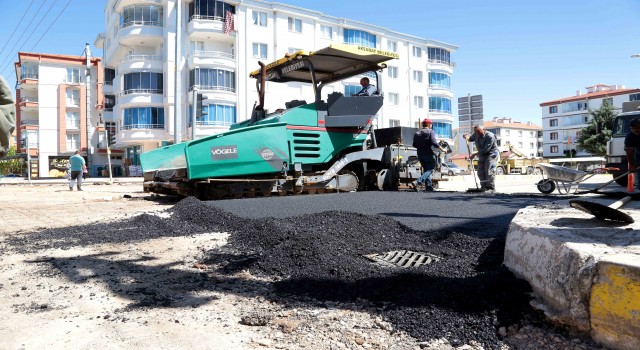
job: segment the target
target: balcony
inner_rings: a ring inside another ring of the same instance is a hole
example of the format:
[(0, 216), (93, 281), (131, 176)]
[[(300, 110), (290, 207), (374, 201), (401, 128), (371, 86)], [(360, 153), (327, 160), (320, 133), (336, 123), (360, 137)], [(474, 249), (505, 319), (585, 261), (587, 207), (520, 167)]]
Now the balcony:
[(20, 98), (19, 106), (20, 106), (21, 111), (34, 111), (34, 112), (38, 110), (38, 97), (33, 97), (25, 96)]
[[(188, 91), (192, 91), (195, 89), (200, 93), (206, 94), (206, 98), (207, 100), (227, 102), (236, 102), (236, 97), (235, 88), (231, 87), (223, 86), (199, 85), (192, 85)], [(193, 103), (192, 98), (193, 94), (189, 93), (188, 97), (188, 101), (190, 104)]]
[(28, 90), (32, 90), (37, 89), (39, 76), (37, 73), (23, 73), (20, 77), (20, 88), (23, 89)]
[[(122, 12), (123, 8), (127, 6), (136, 5), (141, 3), (141, 1), (139, 0), (118, 0), (114, 6), (115, 12)], [(162, 5), (162, 0), (145, 0), (144, 3), (147, 4), (151, 4)]]
[(213, 40), (231, 43), (235, 43), (235, 31), (231, 30), (228, 34), (225, 34), (225, 17), (198, 15), (192, 15), (187, 26), (187, 32), (190, 39), (195, 41), (200, 40)]
[(219, 51), (213, 51), (193, 50), (193, 52), (189, 55), (188, 60), (188, 68), (193, 69), (197, 67), (209, 66), (219, 68), (235, 69), (236, 63), (235, 56), (230, 53)]
[(121, 127), (115, 138), (115, 143), (114, 147), (120, 148), (129, 146), (130, 145), (138, 145), (143, 142), (156, 142), (159, 140), (169, 139), (169, 134), (164, 128), (165, 124), (137, 124), (135, 125), (121, 126)]
[(117, 100), (117, 104), (120, 108), (140, 106), (158, 106), (163, 105), (164, 101), (163, 91), (158, 89), (130, 89), (122, 92), (119, 96)]
[(138, 71), (145, 69), (162, 72), (163, 68), (163, 56), (159, 55), (137, 55), (126, 55), (121, 61), (119, 66), (119, 70), (121, 74)]
[(455, 65), (454, 63), (444, 60), (432, 59), (428, 59), (427, 69), (437, 69), (448, 72), (448, 73), (452, 73), (453, 69)]
[(163, 23), (160, 21), (129, 21), (121, 24), (117, 37), (120, 45), (127, 46), (142, 46), (155, 47), (163, 43)]

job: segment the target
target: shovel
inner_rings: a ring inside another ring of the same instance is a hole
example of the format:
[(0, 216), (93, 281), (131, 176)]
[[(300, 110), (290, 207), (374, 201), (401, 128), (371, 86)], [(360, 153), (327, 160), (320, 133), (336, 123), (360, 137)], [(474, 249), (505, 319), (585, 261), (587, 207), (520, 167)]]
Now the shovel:
[(629, 223), (634, 223), (634, 219), (632, 217), (618, 209), (633, 199), (633, 196), (627, 196), (619, 200), (608, 206), (593, 202), (582, 200), (570, 200), (570, 206), (574, 208), (593, 215), (598, 219)]

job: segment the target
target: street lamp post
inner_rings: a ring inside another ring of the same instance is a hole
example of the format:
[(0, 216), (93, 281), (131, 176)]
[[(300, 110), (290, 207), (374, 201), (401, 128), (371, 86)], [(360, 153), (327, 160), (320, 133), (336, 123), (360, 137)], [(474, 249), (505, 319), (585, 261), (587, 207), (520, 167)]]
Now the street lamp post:
[(108, 168), (109, 178), (110, 183), (113, 183), (112, 169), (111, 162), (111, 153), (108, 130), (106, 128), (104, 123), (100, 123), (97, 128), (98, 133), (104, 132), (104, 138), (106, 143)]

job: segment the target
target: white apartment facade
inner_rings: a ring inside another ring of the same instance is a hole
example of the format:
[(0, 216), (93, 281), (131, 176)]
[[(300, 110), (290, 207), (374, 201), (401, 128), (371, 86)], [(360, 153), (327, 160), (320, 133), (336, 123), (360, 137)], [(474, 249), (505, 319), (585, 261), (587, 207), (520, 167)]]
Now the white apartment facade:
[(103, 70), (100, 58), (91, 58), (89, 63), (90, 83), (88, 91), (86, 81), (86, 57), (65, 55), (18, 52), (18, 61), (14, 63), (16, 78), (18, 85), (16, 91), (16, 137), (19, 151), (23, 153), (29, 152), (32, 161), (31, 168), (31, 177), (59, 177), (64, 175), (67, 160), (77, 149), (86, 160), (92, 176), (100, 172), (107, 162), (106, 135), (97, 131), (102, 105), (102, 76)]
[[(174, 100), (176, 56), (176, 4), (182, 7), (178, 61), (179, 91), (178, 103), (180, 140), (192, 139), (191, 119), (192, 89), (202, 94), (209, 113), (195, 123), (195, 139), (226, 131), (231, 124), (249, 119), (252, 107), (258, 99), (255, 80), (249, 78), (249, 73), (259, 68), (258, 61), (269, 63), (297, 50), (311, 51), (335, 44), (353, 44), (397, 52), (401, 58), (388, 62), (389, 69), (380, 74), (385, 103), (377, 118), (378, 127), (401, 126), (415, 127), (424, 117), (432, 119), (441, 137), (450, 138), (453, 119), (451, 108), (452, 97), (451, 78), (453, 70), (450, 54), (458, 48), (453, 45), (400, 33), (384, 28), (326, 15), (320, 12), (270, 1), (256, 0), (229, 1), (203, 0), (108, 0), (105, 9), (106, 31), (97, 37), (95, 44), (104, 51), (105, 81), (105, 103), (112, 101), (112, 108), (104, 113), (104, 119), (117, 125), (116, 145), (126, 149), (126, 155), (135, 163), (138, 154), (174, 141)], [(285, 102), (293, 99), (313, 101), (312, 89), (300, 83), (278, 84), (267, 82), (265, 104), (267, 111), (283, 107)], [(359, 89), (359, 77), (323, 88), (324, 95), (337, 91), (349, 94)], [(233, 20), (227, 20), (230, 12)]]
[(566, 97), (541, 103), (543, 131), (543, 154), (545, 158), (562, 158), (567, 156), (568, 152), (572, 152), (574, 157), (585, 157), (590, 156), (588, 152), (577, 150), (576, 143), (582, 129), (588, 125), (591, 119), (588, 109), (595, 110), (600, 108), (604, 100), (608, 100), (617, 112), (621, 111), (623, 102), (635, 101), (640, 100), (640, 89), (628, 89), (620, 85), (613, 85), (597, 84), (586, 88), (586, 94), (578, 90), (575, 96)]
[[(496, 136), (498, 148), (503, 151), (508, 151), (510, 145), (525, 156), (533, 158), (542, 156), (542, 140), (541, 136), (542, 126), (534, 124), (531, 122), (523, 122), (515, 121), (511, 118), (494, 118), (490, 121), (484, 121), (482, 124), (486, 130), (491, 132)], [(466, 147), (466, 142), (461, 135), (469, 132), (468, 127), (456, 129), (454, 133), (456, 137), (457, 149), (458, 153), (463, 154), (468, 154)]]

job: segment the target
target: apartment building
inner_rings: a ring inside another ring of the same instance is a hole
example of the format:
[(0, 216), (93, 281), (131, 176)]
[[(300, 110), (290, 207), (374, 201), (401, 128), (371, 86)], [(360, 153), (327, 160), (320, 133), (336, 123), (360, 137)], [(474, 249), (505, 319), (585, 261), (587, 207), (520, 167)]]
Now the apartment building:
[[(438, 41), (416, 37), (381, 27), (330, 16), (309, 9), (262, 0), (225, 1), (209, 0), (107, 0), (105, 10), (106, 30), (96, 38), (95, 45), (103, 49), (105, 106), (104, 119), (116, 126), (116, 146), (126, 148), (126, 157), (136, 164), (140, 153), (172, 143), (175, 138), (174, 110), (178, 109), (178, 135), (180, 140), (203, 137), (226, 131), (231, 124), (247, 119), (258, 97), (255, 80), (249, 78), (249, 73), (259, 68), (258, 61), (269, 63), (298, 50), (310, 51), (334, 44), (350, 44), (397, 52), (401, 58), (388, 62), (389, 68), (381, 74), (381, 90), (385, 97), (385, 105), (376, 118), (378, 127), (401, 126), (417, 126), (419, 121), (428, 117), (432, 119), (439, 136), (451, 139), (452, 109), (451, 77), (453, 70), (451, 55), (458, 47)], [(265, 101), (266, 109), (273, 110), (283, 107), (285, 102), (293, 99), (314, 101), (312, 89), (301, 83), (278, 84), (267, 82)], [(359, 76), (349, 80), (322, 88), (325, 95), (335, 91), (350, 94), (359, 90)], [(209, 113), (191, 123), (194, 88), (205, 97), (203, 103)], [(180, 27), (176, 24), (177, 6), (181, 6)], [(179, 99), (173, 96), (177, 82)]]
[(590, 121), (589, 109), (598, 110), (606, 99), (616, 110), (621, 111), (623, 102), (640, 100), (640, 89), (629, 89), (619, 85), (596, 84), (585, 88), (587, 92), (577, 91), (576, 95), (540, 103), (542, 113), (543, 135), (543, 151), (544, 157), (553, 158), (560, 158), (568, 156), (568, 152), (572, 152), (574, 157), (587, 157), (591, 154), (577, 149), (576, 144), (582, 128), (586, 127)]
[[(531, 122), (523, 122), (515, 121), (511, 118), (494, 118), (490, 121), (484, 121), (483, 124), (485, 130), (492, 132), (496, 137), (499, 148), (506, 151), (511, 146), (523, 154), (528, 157), (542, 157), (542, 126), (534, 124)], [(458, 153), (463, 154), (468, 154), (466, 147), (466, 142), (462, 136), (465, 132), (469, 132), (467, 128), (461, 129), (457, 128), (454, 132), (456, 139)]]
[(32, 159), (31, 170), (32, 177), (52, 177), (63, 176), (68, 158), (78, 149), (85, 158), (91, 175), (98, 174), (107, 162), (106, 141), (108, 136), (100, 133), (98, 128), (103, 101), (102, 89), (103, 77), (103, 69), (100, 57), (89, 59), (90, 85), (88, 91), (86, 82), (87, 60), (85, 56), (78, 56), (19, 52), (15, 68), (16, 79), (18, 83), (16, 90), (16, 136), (19, 151), (23, 153), (29, 152)]

